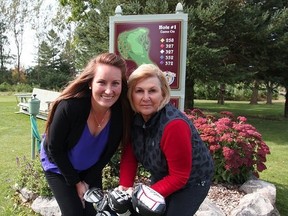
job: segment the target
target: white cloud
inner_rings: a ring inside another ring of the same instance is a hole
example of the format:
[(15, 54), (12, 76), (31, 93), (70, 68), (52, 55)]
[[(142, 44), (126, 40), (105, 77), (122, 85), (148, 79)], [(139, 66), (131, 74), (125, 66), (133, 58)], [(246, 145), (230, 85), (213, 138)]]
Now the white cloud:
[(37, 52), (36, 45), (35, 41), (36, 43), (35, 31), (31, 29), (29, 29), (25, 31), (25, 32), (23, 40), (23, 47), (21, 59), (22, 64), (25, 68), (35, 65), (35, 60)]

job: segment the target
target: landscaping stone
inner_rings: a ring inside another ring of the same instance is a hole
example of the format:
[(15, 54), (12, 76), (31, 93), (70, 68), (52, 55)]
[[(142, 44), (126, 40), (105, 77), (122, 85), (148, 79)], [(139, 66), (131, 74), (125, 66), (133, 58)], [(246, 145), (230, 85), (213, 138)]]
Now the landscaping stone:
[(39, 196), (39, 197), (34, 200), (31, 206), (34, 212), (41, 214), (39, 215), (48, 216), (61, 216), (61, 212), (59, 207), (57, 203), (55, 198), (54, 197), (50, 199)]
[[(195, 216), (281, 216), (275, 206), (276, 194), (276, 188), (273, 184), (258, 179), (248, 180), (239, 188), (246, 193), (239, 195), (239, 191), (227, 190), (229, 192), (223, 193), (223, 187), (213, 187), (209, 193), (219, 194), (217, 200), (214, 199), (212, 200), (207, 197), (201, 205)], [(50, 199), (39, 197), (33, 201), (31, 208), (36, 212), (44, 216), (61, 216), (60, 210), (55, 199), (54, 198)], [(237, 206), (231, 208), (228, 203), (232, 203)]]

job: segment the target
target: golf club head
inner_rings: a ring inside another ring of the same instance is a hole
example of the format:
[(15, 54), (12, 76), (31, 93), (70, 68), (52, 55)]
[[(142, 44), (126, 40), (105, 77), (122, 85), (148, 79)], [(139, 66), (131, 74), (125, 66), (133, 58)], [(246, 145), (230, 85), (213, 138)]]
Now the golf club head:
[(101, 189), (97, 188), (91, 188), (85, 192), (84, 196), (84, 200), (91, 203), (98, 203), (103, 200), (104, 196), (104, 195)]

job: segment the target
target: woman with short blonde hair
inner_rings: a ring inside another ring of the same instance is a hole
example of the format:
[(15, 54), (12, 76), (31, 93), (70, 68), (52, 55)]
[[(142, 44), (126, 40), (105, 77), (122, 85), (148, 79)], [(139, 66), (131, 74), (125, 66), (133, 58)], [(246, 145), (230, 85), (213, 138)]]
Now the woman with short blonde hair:
[[(165, 198), (166, 206), (165, 216), (173, 216), (177, 215), (186, 216), (193, 216), (207, 195), (209, 190), (214, 170), (213, 161), (208, 149), (202, 140), (193, 123), (189, 120), (185, 114), (169, 103), (170, 97), (170, 89), (167, 81), (163, 73), (157, 66), (149, 64), (145, 64), (138, 67), (130, 76), (128, 80), (128, 97), (135, 114), (132, 122), (131, 137), (131, 145), (127, 145), (123, 152), (120, 165), (120, 189), (131, 191), (139, 162), (151, 175), (151, 188), (160, 194)], [(141, 213), (141, 205), (137, 209), (141, 215), (145, 215), (146, 209)]]

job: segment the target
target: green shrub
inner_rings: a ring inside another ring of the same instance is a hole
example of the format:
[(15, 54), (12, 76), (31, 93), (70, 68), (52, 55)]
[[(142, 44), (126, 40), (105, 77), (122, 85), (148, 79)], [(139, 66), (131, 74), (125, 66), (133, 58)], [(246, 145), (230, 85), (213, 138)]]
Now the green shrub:
[[(53, 195), (51, 190), (47, 182), (39, 159), (39, 155), (37, 155), (35, 159), (28, 159), (25, 157), (21, 159), (17, 158), (17, 164), (19, 169), (19, 173), (17, 177), (16, 182), (20, 188), (26, 188), (39, 196), (48, 197), (52, 197)], [(119, 172), (115, 173), (116, 167), (112, 167), (109, 163), (103, 170), (103, 189), (109, 189), (117, 187), (119, 182), (118, 177)], [(111, 164), (114, 165), (116, 164)]]
[(0, 92), (32, 92), (34, 87), (40, 87), (38, 86), (26, 84), (21, 83), (12, 85), (8, 83), (4, 82), (0, 84)]
[[(208, 147), (212, 155), (215, 165), (215, 173), (213, 181), (216, 183), (224, 183), (241, 184), (248, 180), (252, 174), (259, 178), (259, 173), (266, 169), (265, 163), (267, 154), (271, 154), (269, 148), (263, 140), (261, 134), (251, 125), (246, 123), (247, 119), (242, 116), (235, 118), (231, 112), (221, 112), (221, 116), (218, 118), (208, 115), (204, 115), (201, 110), (194, 109), (193, 111), (186, 110), (187, 116), (193, 121), (195, 126), (199, 132), (201, 137)], [(49, 188), (43, 173), (39, 159), (30, 161), (24, 158), (22, 163), (18, 158), (18, 163), (21, 170), (18, 184), (22, 187), (26, 187), (33, 192), (42, 196), (53, 196)], [(121, 151), (118, 150), (108, 165), (103, 169), (103, 189), (109, 189), (117, 187), (119, 182), (119, 163)], [(149, 183), (149, 173), (140, 164), (136, 178), (136, 182), (140, 182)]]
[(27, 189), (40, 196), (46, 197), (50, 197), (52, 196), (52, 192), (48, 185), (40, 162), (39, 155), (37, 155), (35, 159), (28, 159), (25, 157), (21, 159), (17, 158), (17, 163), (20, 171), (18, 176), (17, 179), (17, 184), (18, 184), (20, 188), (26, 187)]
[(194, 87), (195, 95), (195, 99), (207, 99), (205, 100), (212, 99), (217, 99), (218, 91), (218, 87), (213, 85), (207, 85), (201, 84), (203, 85), (197, 84), (196, 83)]
[(18, 85), (13, 85), (14, 91), (15, 92), (32, 92), (33, 90), (33, 86), (26, 84), (16, 84)]
[(118, 186), (119, 184), (119, 180), (118, 175), (114, 175), (116, 174), (111, 170), (115, 169), (109, 165), (106, 165), (103, 170), (102, 175), (103, 178), (102, 179), (103, 189), (105, 190), (114, 188)]
[(13, 89), (11, 85), (5, 82), (4, 82), (0, 84), (0, 92), (9, 92), (13, 91)]

